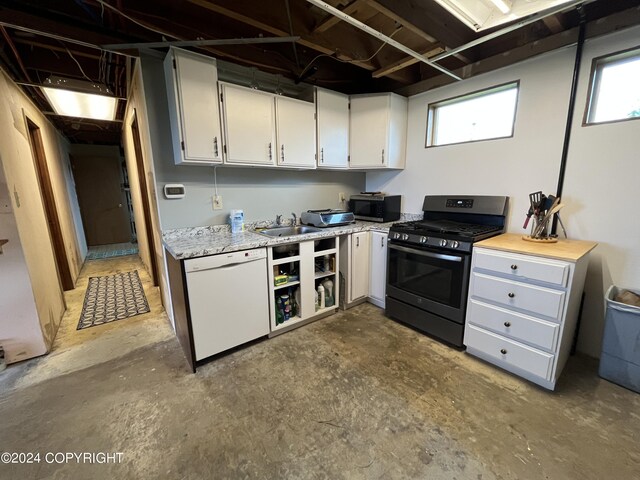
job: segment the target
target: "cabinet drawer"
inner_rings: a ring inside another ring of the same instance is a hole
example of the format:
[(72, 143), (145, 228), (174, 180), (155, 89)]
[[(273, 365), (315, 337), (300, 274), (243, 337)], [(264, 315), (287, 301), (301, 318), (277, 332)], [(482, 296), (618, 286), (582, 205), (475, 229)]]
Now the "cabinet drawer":
[(484, 299), (507, 306), (527, 311), (537, 315), (541, 315), (559, 321), (562, 315), (565, 295), (563, 291), (521, 283), (474, 272), (472, 273), (471, 286), (472, 297), (479, 299)]
[(467, 321), (483, 328), (525, 343), (551, 351), (555, 350), (560, 325), (480, 302), (472, 299), (468, 306)]
[(522, 281), (531, 280), (539, 281), (562, 286), (566, 286), (568, 279), (570, 267), (568, 263), (559, 261), (524, 255), (478, 249), (474, 249), (474, 267), (509, 275), (514, 279)]
[(528, 372), (539, 377), (550, 380), (551, 373), (554, 357), (554, 355), (540, 351), (522, 344), (471, 325), (467, 325), (464, 342), (466, 346), (477, 350), (494, 359), (496, 364), (500, 366), (509, 365)]

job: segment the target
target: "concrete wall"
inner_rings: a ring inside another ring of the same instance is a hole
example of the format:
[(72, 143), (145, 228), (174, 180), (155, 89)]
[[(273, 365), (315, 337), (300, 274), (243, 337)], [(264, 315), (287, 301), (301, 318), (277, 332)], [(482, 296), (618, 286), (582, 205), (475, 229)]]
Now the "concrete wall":
[[(245, 218), (249, 221), (275, 218), (278, 213), (289, 217), (292, 210), (298, 214), (308, 209), (339, 208), (338, 194), (344, 192), (347, 196), (364, 190), (365, 174), (360, 172), (292, 171), (278, 169), (250, 168), (232, 168), (225, 166), (217, 168), (218, 193), (223, 197), (223, 209), (214, 211), (212, 207), (212, 197), (215, 192), (213, 167), (176, 166), (173, 157), (164, 75), (161, 58), (143, 55), (141, 59), (148, 113), (152, 123), (150, 127), (154, 144), (154, 164), (162, 229), (166, 229), (227, 223), (230, 210), (239, 208), (245, 210)], [(186, 198), (179, 200), (166, 200), (161, 191), (165, 183), (184, 183), (186, 190)]]
[[(79, 238), (77, 224), (81, 225), (68, 157), (68, 143), (11, 80), (2, 72), (0, 76), (0, 96), (3, 100), (0, 106), (0, 130), (2, 137), (0, 144), (0, 156), (12, 203), (12, 207), (36, 306), (37, 315), (42, 328), (47, 348), (51, 346), (65, 307), (56, 267), (41, 195), (39, 188), (25, 117), (29, 118), (41, 128), (42, 139), (61, 224), (63, 238), (72, 278), (76, 279), (82, 265), (86, 248), (83, 237)], [(23, 334), (28, 334), (26, 326)]]
[[(381, 190), (404, 194), (404, 211), (419, 212), (425, 194), (505, 194), (511, 197), (508, 231), (523, 233), (522, 224), (529, 205), (528, 193), (539, 190), (554, 194), (557, 184), (575, 53), (575, 47), (552, 52), (515, 65), (411, 97), (409, 103), (409, 123), (406, 169), (401, 172), (367, 173), (367, 190)], [(639, 45), (640, 27), (588, 41), (585, 47), (565, 184), (563, 203), (568, 204), (562, 216), (571, 238), (597, 241), (601, 244), (592, 254), (586, 289), (586, 301), (578, 348), (589, 355), (599, 356), (603, 323), (603, 292), (612, 283), (640, 287), (640, 254), (638, 247), (640, 224), (632, 209), (637, 203), (637, 182), (640, 177), (639, 151), (640, 121), (586, 127), (582, 127), (582, 116), (586, 103), (591, 62), (594, 57)], [(464, 144), (425, 148), (427, 104), (507, 82), (520, 79), (520, 90), (514, 137)]]

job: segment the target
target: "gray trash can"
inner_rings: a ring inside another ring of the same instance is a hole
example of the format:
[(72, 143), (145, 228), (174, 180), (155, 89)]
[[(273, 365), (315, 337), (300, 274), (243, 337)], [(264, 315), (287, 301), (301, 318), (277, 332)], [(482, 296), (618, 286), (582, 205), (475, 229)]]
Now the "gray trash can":
[[(640, 308), (622, 303), (613, 300), (618, 293), (620, 289), (612, 285), (608, 290), (605, 296), (606, 308), (605, 325), (599, 369), (599, 376), (634, 391), (640, 393)], [(626, 289), (639, 295), (638, 291), (631, 289)]]

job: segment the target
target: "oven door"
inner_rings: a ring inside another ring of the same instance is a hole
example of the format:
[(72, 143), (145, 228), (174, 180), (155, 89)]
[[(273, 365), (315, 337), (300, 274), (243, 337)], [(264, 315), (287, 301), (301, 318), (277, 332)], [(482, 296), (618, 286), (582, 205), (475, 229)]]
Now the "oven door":
[(427, 247), (417, 248), (388, 243), (388, 258), (387, 295), (418, 308), (452, 320), (460, 324), (464, 323), (469, 276), (469, 272), (471, 255), (467, 253), (451, 252), (434, 249)]

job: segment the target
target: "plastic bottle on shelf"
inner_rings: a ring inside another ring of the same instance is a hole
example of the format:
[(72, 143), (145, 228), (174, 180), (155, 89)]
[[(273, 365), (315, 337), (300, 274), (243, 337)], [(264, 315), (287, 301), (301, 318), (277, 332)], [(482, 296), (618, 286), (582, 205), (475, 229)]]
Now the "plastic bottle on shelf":
[(334, 301), (333, 288), (333, 283), (329, 278), (322, 283), (323, 288), (324, 286), (325, 294), (325, 305), (326, 307), (330, 307), (334, 305), (335, 299)]
[(324, 258), (324, 272), (328, 272), (331, 271), (331, 262), (330, 257), (329, 255), (325, 255)]
[(316, 290), (314, 290), (315, 298), (314, 302), (315, 306), (315, 310), (318, 311), (319, 309), (319, 298), (318, 291)]
[(317, 289), (319, 300), (319, 309), (323, 309), (326, 308), (325, 303), (325, 290), (322, 284), (320, 284)]

